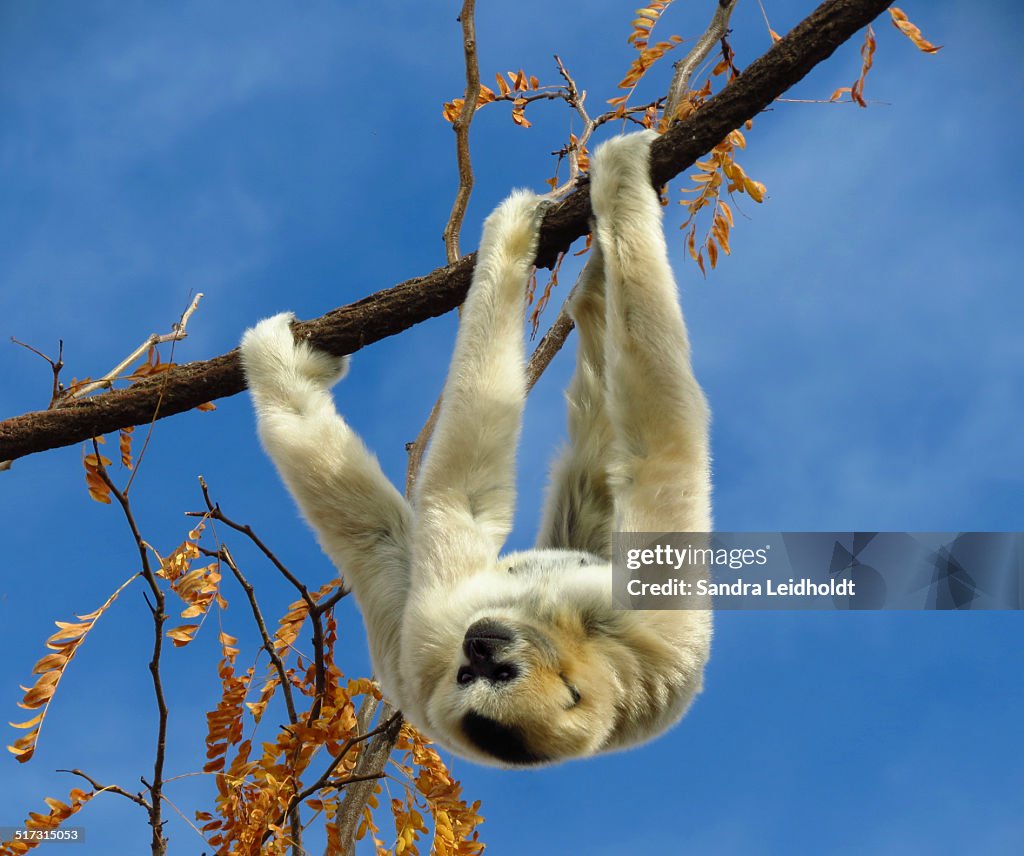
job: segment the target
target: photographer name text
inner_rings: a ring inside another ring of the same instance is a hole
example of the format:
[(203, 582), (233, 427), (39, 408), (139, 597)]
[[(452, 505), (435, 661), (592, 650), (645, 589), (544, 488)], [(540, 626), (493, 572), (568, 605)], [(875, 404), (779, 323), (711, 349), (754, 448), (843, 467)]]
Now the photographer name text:
[(626, 587), (629, 596), (658, 596), (675, 597), (698, 596), (727, 597), (788, 597), (855, 596), (855, 582), (850, 579), (832, 579), (826, 582), (819, 582), (806, 578), (797, 579), (789, 578), (785, 583), (768, 579), (756, 582), (746, 582), (740, 579), (727, 583), (717, 583), (706, 580), (691, 581), (680, 579), (669, 579), (655, 584), (634, 579), (629, 581)]

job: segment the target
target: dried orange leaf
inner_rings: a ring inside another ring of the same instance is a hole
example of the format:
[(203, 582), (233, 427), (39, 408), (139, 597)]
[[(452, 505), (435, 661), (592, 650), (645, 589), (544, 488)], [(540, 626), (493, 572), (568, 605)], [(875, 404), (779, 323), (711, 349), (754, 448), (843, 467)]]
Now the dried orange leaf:
[(764, 195), (766, 189), (764, 185), (759, 182), (754, 181), (744, 176), (743, 185), (746, 192), (754, 201), (759, 203), (763, 201)]
[(911, 23), (903, 11), (897, 7), (890, 7), (889, 11), (893, 24), (918, 47), (921, 51), (932, 54), (937, 53), (943, 46), (937, 46), (925, 39), (917, 26)]
[(706, 242), (706, 248), (708, 252), (709, 261), (713, 270), (716, 267), (718, 255), (718, 248), (713, 238), (709, 237)]
[(41, 712), (29, 720), (21, 723), (9, 722), (10, 726), (17, 729), (26, 729), (31, 728), (40, 723), (45, 715), (45, 712)]
[(167, 636), (171, 638), (175, 647), (182, 647), (190, 643), (199, 627), (198, 625), (186, 624), (167, 631)]

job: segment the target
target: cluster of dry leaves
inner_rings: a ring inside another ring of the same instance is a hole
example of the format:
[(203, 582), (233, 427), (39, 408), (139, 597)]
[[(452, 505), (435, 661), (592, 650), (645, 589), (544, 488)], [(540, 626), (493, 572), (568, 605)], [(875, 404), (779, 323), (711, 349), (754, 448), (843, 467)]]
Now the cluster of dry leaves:
[[(206, 761), (201, 772), (214, 778), (217, 794), (211, 810), (194, 812), (194, 826), (215, 854), (284, 854), (294, 845), (291, 816), (299, 806), (306, 810), (303, 826), (322, 818), (331, 846), (338, 845), (339, 830), (336, 821), (346, 781), (352, 778), (370, 732), (360, 731), (357, 711), (365, 698), (380, 699), (379, 687), (368, 679), (348, 679), (334, 661), (338, 630), (332, 609), (327, 611), (320, 651), (309, 657), (300, 651), (300, 636), (310, 621), (311, 607), (340, 592), (342, 581), (337, 578), (287, 606), (269, 643), (280, 664), (291, 663), (279, 672), (274, 663), (239, 668), (239, 640), (222, 629), (217, 632), (221, 655), (216, 671), (222, 689), (216, 707), (207, 714)], [(363, 813), (358, 836), (371, 835), (378, 853), (417, 853), (421, 837), (430, 831), (424, 817), (433, 818), (432, 854), (480, 854), (479, 803), (468, 804), (438, 753), (409, 724), (403, 724), (386, 780), (404, 795), (388, 802), (395, 825), (393, 852), (382, 840), (375, 816), (376, 796)], [(228, 604), (221, 591), (224, 551), (203, 550), (202, 539), (211, 521), (206, 515), (165, 558), (153, 551), (159, 564), (156, 575), (182, 603), (180, 617), (189, 621), (165, 632), (177, 648), (194, 642), (214, 607), (221, 611), (216, 624), (224, 626)], [(46, 642), (51, 651), (35, 665), (36, 683), (25, 689), (22, 708), (40, 711), (31, 719), (14, 726), (27, 732), (8, 748), (22, 763), (32, 758), (46, 714), (64, 673), (97, 622), (138, 574), (119, 587), (100, 608), (71, 622), (56, 622), (58, 629)], [(306, 700), (297, 707), (294, 721), (278, 728), (269, 740), (257, 744), (254, 737), (268, 707), (281, 692), (284, 680), (287, 693)], [(30, 813), (24, 824), (30, 829), (55, 829), (98, 793), (75, 789), (67, 802), (48, 798), (49, 814)], [(0, 843), (0, 856), (25, 853), (39, 842), (29, 840)]]
[[(689, 89), (672, 117), (664, 114), (664, 98), (631, 108), (629, 102), (646, 73), (664, 56), (685, 41), (677, 35), (652, 43), (653, 30), (674, 0), (654, 0), (636, 11), (627, 40), (637, 53), (617, 88), (626, 91), (607, 100), (610, 110), (592, 119), (583, 139), (571, 132), (567, 144), (557, 153), (559, 166), (567, 152), (577, 153), (579, 169), (584, 172), (589, 166), (587, 144), (590, 130), (614, 119), (665, 132), (671, 122), (688, 118), (719, 90), (739, 75), (731, 48), (723, 38), (720, 57), (699, 87)], [(679, 188), (685, 198), (678, 203), (687, 207), (687, 217), (680, 228), (685, 230), (685, 243), (689, 254), (705, 276), (707, 260), (713, 270), (721, 253), (730, 254), (730, 231), (734, 224), (733, 208), (721, 197), (723, 190), (735, 206), (739, 193), (759, 204), (767, 193), (765, 185), (748, 177), (735, 158), (736, 150), (746, 148), (746, 137), (737, 128), (712, 150), (708, 159), (696, 163), (699, 173), (689, 175), (691, 185)], [(531, 127), (524, 110), (534, 99), (521, 93), (544, 92), (550, 98), (559, 97), (573, 106), (575, 87), (570, 79), (563, 85), (540, 86), (538, 77), (519, 72), (506, 72), (511, 88), (500, 74), (496, 75), (501, 95), (483, 86), (476, 107), (502, 100), (513, 102), (512, 120), (521, 127)], [(835, 90), (828, 101), (841, 101), (846, 94), (852, 102), (865, 108), (864, 83), (873, 63), (876, 41), (872, 26), (867, 27), (861, 52), (862, 64), (859, 77), (852, 85)], [(893, 24), (922, 51), (933, 54), (942, 48), (927, 41), (898, 6), (888, 9)], [(536, 332), (538, 317), (557, 282), (557, 264), (531, 317)], [(448, 122), (455, 122), (464, 101), (458, 98), (444, 105), (443, 116)], [(706, 224), (702, 238), (698, 239), (698, 214)], [(560, 184), (557, 173), (546, 182), (553, 189)], [(773, 43), (782, 38), (768, 25)], [(750, 131), (753, 122), (747, 121), (743, 130)], [(668, 198), (663, 188), (663, 204)]]
[[(864, 86), (867, 75), (872, 67), (877, 44), (873, 28), (870, 24), (865, 30), (865, 40), (861, 48), (862, 66), (857, 80), (849, 87), (842, 87), (835, 90), (829, 100), (834, 102), (842, 100), (843, 95), (849, 94), (851, 101), (865, 108), (868, 104), (864, 97)], [(902, 10), (897, 7), (890, 7), (889, 12), (892, 23), (898, 30), (910, 39), (915, 46), (925, 53), (933, 54), (938, 52), (942, 46), (936, 46), (924, 38), (919, 28), (910, 21)]]

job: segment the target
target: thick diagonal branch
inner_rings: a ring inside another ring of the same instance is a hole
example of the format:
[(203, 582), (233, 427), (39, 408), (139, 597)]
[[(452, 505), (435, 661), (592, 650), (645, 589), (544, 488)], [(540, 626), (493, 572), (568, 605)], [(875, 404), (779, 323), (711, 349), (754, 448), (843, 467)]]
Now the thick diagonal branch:
[[(652, 179), (659, 187), (684, 170), (746, 120), (753, 117), (888, 7), (888, 0), (828, 0), (691, 117), (676, 123), (652, 146)], [(0, 460), (18, 458), (36, 452), (71, 444), (127, 426), (150, 422), (159, 402), (159, 418), (180, 413), (208, 401), (240, 392), (245, 384), (236, 350), (207, 361), (186, 364), (125, 390), (104, 393), (54, 409), (25, 414), (0, 422)], [(331, 353), (346, 354), (459, 306), (468, 288), (476, 255), (467, 255), (455, 263), (297, 325), (297, 332)], [(584, 180), (578, 189), (545, 215), (537, 261), (547, 267), (577, 238), (586, 233), (590, 210), (588, 186)]]

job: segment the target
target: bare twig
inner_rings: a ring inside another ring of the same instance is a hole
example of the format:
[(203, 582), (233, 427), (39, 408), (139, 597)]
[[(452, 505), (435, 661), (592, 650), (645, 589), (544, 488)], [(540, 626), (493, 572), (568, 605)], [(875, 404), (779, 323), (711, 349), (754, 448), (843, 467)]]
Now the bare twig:
[(778, 40), (777, 34), (775, 32), (772, 28), (770, 23), (764, 6), (762, 0), (757, 0), (766, 27), (773, 42)]
[(324, 638), (322, 616), (326, 610), (320, 608), (305, 584), (292, 573), (247, 524), (240, 524), (224, 515), (218, 504), (212, 501), (205, 480), (200, 476), (199, 481), (208, 510), (204, 512), (186, 512), (187, 517), (206, 517), (219, 522), (245, 535), (272, 563), (279, 571), (298, 591), (302, 600), (306, 603), (313, 627), (313, 647), (316, 696), (308, 718), (310, 723), (318, 717), (326, 687), (326, 670), (324, 656)]
[[(564, 304), (553, 323), (536, 347), (526, 367), (526, 377), (527, 389), (531, 390), (547, 368), (554, 357), (564, 344), (574, 327), (574, 323)], [(566, 302), (571, 298), (571, 293)]]
[(316, 611), (322, 614), (333, 608), (339, 601), (349, 594), (350, 590), (343, 585), (332, 595), (317, 603)]
[(245, 535), (271, 562), (285, 578), (290, 583), (296, 588), (311, 610), (315, 610), (316, 603), (306, 586), (292, 573), (247, 524), (240, 524), (224, 515), (218, 504), (213, 502), (209, 494), (209, 490), (204, 478), (200, 476), (199, 481), (208, 510), (204, 512), (185, 512), (187, 517), (207, 517), (217, 521)]
[[(185, 516), (197, 516), (222, 522), (229, 527), (246, 534), (299, 590), (308, 607), (313, 624), (316, 696), (306, 723), (311, 724), (319, 715), (326, 686), (326, 672), (323, 647), (323, 627), (321, 617), (323, 610), (317, 611), (317, 605), (308, 591), (283, 565), (255, 534), (249, 526), (235, 523), (223, 514), (218, 504), (213, 503), (205, 480), (200, 476), (199, 480), (207, 512), (187, 512)], [(221, 544), (214, 554), (226, 563), (245, 592), (260, 633), (263, 648), (267, 653), (278, 675), (285, 701), (290, 723), (294, 725), (300, 722), (284, 663), (274, 646), (261, 611), (256, 600), (254, 588), (237, 566), (226, 545)], [(302, 826), (299, 806), (295, 802), (287, 811), (291, 834), (291, 848), (294, 856), (304, 852), (302, 845)], [(296, 758), (292, 761), (297, 760), (299, 750), (296, 746)]]
[(97, 794), (103, 792), (121, 795), (145, 809), (149, 812), (151, 808), (150, 804), (141, 794), (134, 794), (116, 785), (103, 785), (81, 770), (77, 769), (57, 769), (56, 772), (63, 772), (79, 776), (84, 779), (93, 787)]
[[(461, 256), (459, 245), (461, 230), (474, 182), (469, 143), (469, 128), (476, 111), (481, 89), (476, 47), (475, 20), (475, 0), (464, 0), (459, 19), (462, 27), (466, 82), (465, 96), (459, 115), (451, 125), (456, 137), (456, 149), (459, 179), (459, 185), (450, 216), (443, 233), (448, 264), (454, 264)], [(440, 409), (441, 399), (439, 395), (432, 408), (428, 418), (415, 441), (407, 445), (408, 458), (406, 480), (406, 495), (410, 496), (426, 446), (432, 433)]]
[(154, 646), (149, 666), (158, 710), (158, 728), (152, 784), (147, 786), (150, 792), (149, 821), (152, 830), (151, 847), (153, 856), (164, 856), (168, 841), (163, 835), (162, 804), (163, 772), (165, 758), (168, 710), (163, 688), (160, 670), (165, 621), (167, 617), (165, 610), (165, 597), (150, 563), (148, 550), (136, 523), (127, 495), (118, 488), (109, 477), (100, 454), (97, 442), (94, 438), (92, 442), (96, 463), (96, 471), (120, 505), (138, 549), (141, 565), (141, 573), (149, 585), (154, 601), (150, 606), (154, 627)]
[(405, 445), (408, 459), (407, 464), (405, 488), (405, 496), (411, 497), (425, 451), (431, 437), (439, 415), (442, 399), (439, 394), (432, 407), (430, 414), (414, 441)]
[(464, 0), (459, 19), (462, 27), (466, 82), (464, 101), (458, 116), (452, 124), (456, 139), (456, 147), (459, 181), (459, 186), (448, 221), (443, 233), (448, 264), (452, 264), (460, 258), (459, 242), (461, 230), (474, 182), (469, 143), (469, 129), (476, 110), (481, 89), (476, 47), (475, 19), (475, 0)]
[(553, 189), (550, 195), (554, 198), (559, 198), (566, 192), (574, 186), (581, 172), (580, 163), (580, 154), (584, 149), (597, 125), (591, 118), (585, 108), (586, 92), (580, 93), (574, 80), (557, 53), (554, 57), (559, 73), (565, 81), (565, 100), (578, 114), (582, 122), (582, 127), (574, 142), (569, 144), (567, 151), (569, 166), (569, 176), (563, 184)]
[[(62, 357), (63, 347), (63, 339), (59, 340), (58, 358), (54, 360), (34, 347), (11, 336), (11, 342), (28, 350), (45, 360), (51, 366), (52, 376), (52, 386), (51, 397), (46, 409), (54, 407), (61, 394), (61, 388), (59, 376), (64, 365)], [(5, 471), (11, 468), (13, 460), (0, 460), (0, 471)]]
[(204, 295), (198, 292), (177, 323), (173, 324), (171, 332), (163, 334), (152, 334), (133, 351), (112, 369), (100, 378), (68, 391), (66, 398), (72, 399), (81, 398), (96, 390), (104, 388), (110, 388), (115, 380), (133, 363), (152, 347), (167, 342), (175, 342), (187, 337), (186, 327), (190, 318), (197, 308), (199, 302)]
[[(134, 467), (124, 488), (126, 496), (140, 470), (142, 461), (145, 455), (152, 437), (166, 390), (166, 382), (161, 389), (160, 395), (155, 406), (153, 415), (147, 427), (147, 431), (141, 448), (138, 452)], [(203, 293), (198, 292), (181, 316), (178, 322), (172, 325), (172, 333), (167, 341), (171, 342), (169, 362), (173, 364), (174, 351), (178, 341), (187, 335), (185, 331), (189, 319), (198, 306), (199, 300), (203, 297)]]
[(674, 75), (669, 88), (664, 114), (669, 123), (673, 122), (682, 103), (690, 88), (690, 80), (695, 70), (705, 59), (714, 45), (726, 36), (731, 15), (736, 4), (736, 0), (717, 0), (716, 10), (708, 27), (686, 56), (674, 64)]
[[(204, 842), (208, 843), (206, 837), (200, 829), (196, 825), (173, 801), (169, 799), (165, 793), (162, 797), (163, 799), (185, 823), (189, 825)], [(169, 780), (165, 779), (165, 783)]]
[(263, 648), (267, 653), (274, 668), (277, 672), (284, 697), (290, 723), (295, 724), (299, 721), (294, 702), (291, 685), (288, 679), (284, 662), (276, 650), (255, 596), (255, 589), (239, 569), (226, 545), (221, 544), (215, 555), (226, 563), (245, 592), (260, 634)]
[(43, 359), (50, 365), (52, 373), (52, 384), (51, 397), (47, 407), (53, 407), (61, 395), (61, 388), (59, 378), (60, 372), (64, 366), (63, 359), (63, 339), (59, 340), (58, 351), (58, 356), (56, 361), (29, 344), (23, 342), (12, 336), (11, 341), (35, 354)]

